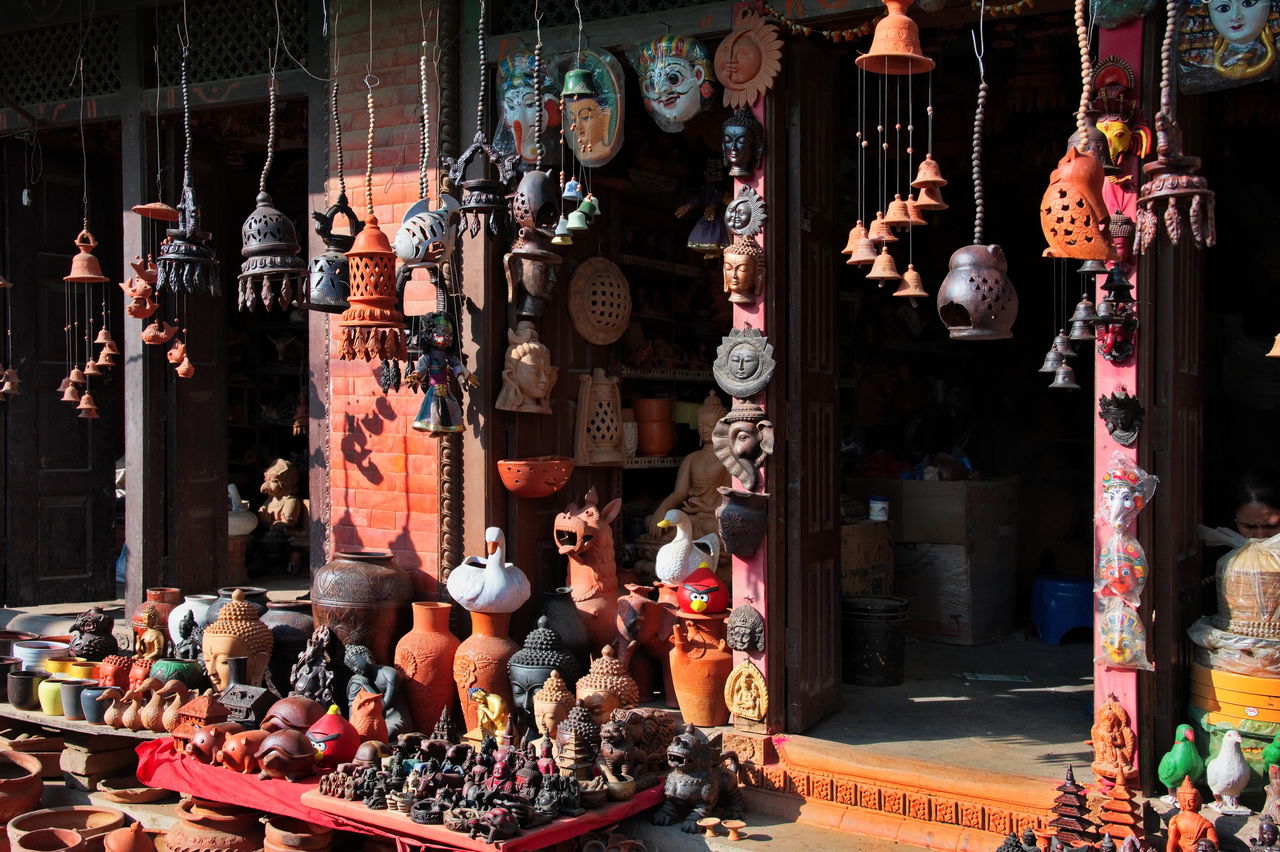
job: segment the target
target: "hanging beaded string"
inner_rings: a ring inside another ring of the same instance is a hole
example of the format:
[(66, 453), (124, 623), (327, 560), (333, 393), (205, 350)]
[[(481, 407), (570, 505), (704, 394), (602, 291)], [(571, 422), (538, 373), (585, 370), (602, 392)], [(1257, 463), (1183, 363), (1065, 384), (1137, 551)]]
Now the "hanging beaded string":
[(1076, 116), (1077, 150), (1083, 153), (1087, 150), (1088, 142), (1086, 112), (1092, 96), (1092, 65), (1089, 46), (1088, 29), (1086, 19), (1086, 0), (1075, 0), (1074, 9), (1074, 21), (1080, 59), (1081, 94)]
[(539, 4), (535, 2), (536, 41), (534, 49), (534, 89), (536, 113), (535, 122), (535, 169), (541, 170), (544, 154), (543, 129), (544, 95), (543, 66), (543, 44), (541, 36), (541, 27), (542, 15)]
[(984, 10), (980, 9), (976, 36), (971, 34), (980, 72), (980, 83), (975, 111), (971, 159), (975, 206), (974, 233), (974, 244), (981, 244), (983, 239), (983, 228), (985, 213), (981, 168), (982, 138), (988, 87), (985, 77), (984, 57), (985, 51), (985, 35), (983, 26)]
[(338, 111), (338, 84), (335, 80), (332, 84), (330, 94), (330, 110), (333, 123), (334, 135), (336, 146), (337, 168), (337, 174), (339, 186), (339, 196), (345, 200), (347, 192), (344, 169), (345, 165), (341, 124)]
[[(907, 183), (905, 187), (910, 198), (914, 191), (910, 185), (914, 170), (914, 129), (913, 90), (912, 83), (915, 75), (908, 75), (908, 103), (907, 126), (908, 142), (906, 150), (907, 156)], [(910, 268), (913, 264), (914, 234), (915, 228), (914, 224), (908, 228), (908, 264)]]
[(866, 221), (865, 185), (865, 153), (869, 143), (865, 137), (866, 105), (866, 71), (858, 66), (857, 75), (858, 130), (856, 136), (858, 140), (857, 161), (857, 169), (859, 193), (858, 206), (858, 218), (866, 225), (870, 224)]
[(882, 16), (864, 22), (856, 27), (842, 30), (825, 30), (812, 27), (801, 23), (789, 17), (767, 2), (762, 5), (765, 14), (785, 28), (793, 35), (802, 36), (811, 36), (815, 35), (829, 40), (834, 43), (851, 42), (870, 34), (876, 24)]
[(427, 68), (427, 41), (424, 37), (421, 43), (422, 51), (419, 62), (420, 104), (421, 112), (419, 166), (419, 199), (429, 199), (428, 172), (431, 146), (430, 131)]
[(901, 119), (901, 75), (895, 75), (895, 111), (894, 138), (895, 172), (893, 185), (896, 193), (902, 188), (901, 177), (902, 151), (901, 138), (903, 126)]
[(269, 77), (268, 126), (268, 134), (266, 158), (259, 178), (259, 193), (264, 193), (266, 189), (266, 179), (273, 162), (276, 144), (277, 130), (276, 114), (277, 110), (277, 86), (275, 64), (273, 60)]
[(887, 178), (887, 161), (889, 144), (887, 137), (887, 79), (887, 75), (880, 75), (880, 95), (879, 100), (880, 106), (877, 129), (880, 142), (879, 161), (879, 207), (881, 212), (886, 212), (888, 203), (887, 194), (888, 183)]
[(928, 71), (928, 101), (926, 109), (927, 121), (927, 155), (931, 157), (933, 146), (933, 121), (934, 117), (933, 94), (933, 70)]
[(488, 94), (488, 65), (486, 39), (486, 29), (487, 7), (486, 0), (480, 0), (477, 28), (478, 66), (480, 70), (480, 80), (478, 90), (476, 117), (476, 141), (483, 140), (486, 129), (486, 106)]
[(1156, 118), (1158, 149), (1159, 156), (1169, 156), (1167, 135), (1158, 132), (1175, 124), (1172, 114), (1172, 49), (1177, 7), (1176, 0), (1166, 0), (1166, 23), (1161, 48), (1160, 108)]
[[(992, 17), (1000, 17), (1011, 16), (1019, 14), (1024, 10), (1034, 8), (1034, 0), (1015, 0), (1015, 2), (994, 5), (986, 7), (986, 14)], [(977, 12), (983, 4), (980, 0), (971, 0), (970, 7)]]
[(373, 29), (374, 17), (373, 0), (369, 0), (368, 9), (368, 57), (364, 81), (367, 88), (366, 103), (368, 125), (367, 136), (365, 183), (366, 207), (368, 217), (374, 217), (373, 190), (373, 175), (375, 124), (373, 89), (380, 82), (378, 77), (372, 73), (372, 65), (374, 48), (373, 39)]

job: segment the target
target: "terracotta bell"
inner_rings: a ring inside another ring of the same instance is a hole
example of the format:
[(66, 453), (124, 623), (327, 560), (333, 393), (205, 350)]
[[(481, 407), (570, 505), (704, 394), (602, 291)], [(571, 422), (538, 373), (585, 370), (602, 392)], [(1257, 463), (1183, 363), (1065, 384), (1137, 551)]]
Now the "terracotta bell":
[(1044, 373), (1054, 373), (1065, 361), (1061, 353), (1055, 348), (1051, 347), (1046, 354), (1044, 361), (1037, 372)]
[[(352, 210), (344, 193), (340, 193), (334, 205), (323, 213), (313, 211), (312, 218), (316, 221), (315, 230), (324, 242), (324, 250), (310, 260), (308, 271), (308, 292), (305, 306), (309, 309), (327, 313), (341, 313), (349, 307), (350, 277), (349, 262), (345, 253), (351, 249), (356, 236), (365, 225)], [(339, 214), (346, 218), (349, 234), (335, 233), (333, 227)]]
[(338, 358), (346, 360), (378, 358), (382, 360), (406, 360), (408, 356), (405, 338), (404, 316), (398, 308), (395, 277), (395, 256), (388, 239), (379, 227), (377, 216), (371, 215), (347, 252), (350, 268), (350, 285), (349, 306), (342, 314), (338, 324), (341, 330)]
[(918, 166), (917, 175), (910, 185), (916, 189), (931, 188), (940, 188), (947, 185), (947, 181), (943, 177), (938, 163), (932, 158), (931, 154), (927, 154)]
[(113, 356), (117, 356), (121, 354), (120, 350), (114, 340), (112, 338), (103, 344), (103, 353)]
[(868, 280), (886, 281), (902, 279), (891, 254), (890, 256), (887, 246), (882, 248), (867, 276)]
[(874, 263), (878, 256), (875, 244), (869, 239), (864, 237), (858, 241), (846, 262), (848, 265), (863, 266), (870, 265)]
[(4, 371), (1, 377), (4, 385), (0, 385), (0, 393), (12, 396), (20, 395), (19, 387), (21, 383), (15, 368), (11, 367)]
[(920, 188), (919, 195), (915, 203), (916, 209), (928, 212), (946, 210), (948, 206), (943, 199), (941, 193), (941, 188), (934, 186), (926, 186)]
[(878, 246), (882, 245), (886, 243), (896, 242), (898, 239), (885, 221), (883, 213), (878, 210), (876, 216), (868, 230), (868, 237), (872, 243)]
[(561, 196), (563, 200), (571, 202), (581, 202), (584, 198), (580, 183), (577, 179), (571, 178), (565, 184)]
[(110, 368), (116, 365), (113, 355), (104, 348), (100, 352), (96, 363), (99, 367)]
[(899, 229), (911, 227), (912, 222), (905, 202), (898, 193), (889, 204), (883, 218), (886, 225)]
[(922, 214), (914, 195), (909, 195), (905, 202), (910, 223), (910, 227), (916, 227), (928, 225)]
[(1267, 353), (1266, 357), (1276, 358), (1280, 358), (1280, 334), (1277, 334), (1272, 346), (1271, 350)]
[(840, 252), (845, 255), (851, 255), (854, 251), (859, 240), (866, 239), (867, 235), (867, 231), (860, 218), (854, 226), (850, 229), (846, 245)]
[(273, 198), (262, 190), (256, 197), (256, 207), (242, 225), (242, 253), (244, 259), (239, 277), (239, 305), (241, 310), (254, 310), (260, 302), (269, 310), (278, 307), (282, 310), (290, 309), (303, 283), (308, 264), (299, 255), (301, 249), (293, 222), (273, 205)]
[(999, 245), (972, 244), (957, 250), (949, 259), (949, 272), (942, 282), (937, 296), (938, 312), (952, 339), (994, 340), (1012, 337), (1012, 326), (1017, 316), (1018, 300), (1016, 290), (1007, 275), (1007, 260)]
[(923, 55), (920, 45), (918, 25), (905, 13), (913, 0), (885, 0), (886, 14), (876, 25), (870, 50), (855, 61), (858, 67), (870, 72), (889, 75), (899, 75), (925, 73), (935, 67), (934, 61)]
[(102, 273), (99, 260), (91, 253), (98, 243), (87, 229), (81, 231), (75, 240), (75, 244), (79, 250), (72, 260), (70, 272), (63, 280), (69, 283), (105, 283), (108, 279)]
[(80, 385), (85, 383), (85, 374), (78, 365), (72, 368), (68, 377), (72, 383)]
[(913, 307), (915, 307), (917, 298), (927, 298), (929, 294), (924, 288), (922, 277), (910, 262), (902, 276), (900, 285), (892, 295), (901, 298), (909, 298)]
[(76, 407), (81, 411), (92, 410), (96, 412), (96, 405), (90, 392), (86, 391), (81, 396)]
[(102, 375), (102, 371), (99, 367), (95, 360), (91, 359), (86, 362), (84, 373), (87, 376), (97, 376)]
[(0, 274), (0, 289), (7, 289), (12, 287), (12, 283), (2, 274)]
[(62, 392), (61, 401), (65, 402), (78, 403), (80, 399), (80, 392), (74, 383), (68, 382)]
[(1054, 389), (1079, 390), (1080, 387), (1075, 378), (1075, 372), (1069, 363), (1064, 363), (1055, 370), (1054, 378), (1049, 388)]
[(1059, 333), (1055, 337), (1053, 347), (1065, 358), (1069, 359), (1077, 357), (1077, 354), (1072, 346), (1069, 338), (1064, 329), (1060, 329)]
[(112, 337), (108, 329), (104, 325), (95, 337), (93, 342), (100, 345), (112, 341)]
[(144, 204), (135, 205), (131, 208), (132, 212), (145, 218), (158, 221), (175, 222), (179, 220), (179, 210), (161, 201), (155, 201)]

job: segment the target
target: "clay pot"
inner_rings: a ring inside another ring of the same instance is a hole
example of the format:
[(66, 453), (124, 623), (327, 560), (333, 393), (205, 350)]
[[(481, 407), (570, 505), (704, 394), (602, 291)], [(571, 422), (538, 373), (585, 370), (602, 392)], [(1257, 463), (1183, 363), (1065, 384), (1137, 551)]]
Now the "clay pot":
[(447, 603), (421, 601), (412, 603), (413, 622), (411, 631), (404, 635), (397, 644), (394, 653), (394, 664), (404, 674), (404, 685), (408, 692), (414, 730), (428, 731), (433, 728), (444, 707), (452, 705), (454, 694), (453, 673), (455, 654), (461, 642), (450, 631), (448, 625), (451, 605)]
[(32, 831), (26, 834), (18, 841), (14, 842), (11, 848), (17, 852), (83, 852), (87, 847), (84, 839), (76, 830), (60, 828), (45, 828)]
[(316, 627), (329, 626), (344, 644), (359, 644), (368, 646), (379, 664), (390, 664), (392, 657), (392, 640), (404, 632), (402, 620), (413, 593), (411, 578), (395, 561), (390, 552), (362, 551), (335, 554), (332, 560), (313, 573), (311, 585), (312, 611)]
[(202, 594), (186, 595), (183, 602), (171, 611), (167, 620), (169, 633), (171, 640), (177, 641), (179, 634), (178, 628), (187, 612), (193, 612), (197, 627), (205, 627), (209, 624), (208, 616), (209, 610), (213, 603), (219, 599), (216, 595)]
[(333, 833), (331, 829), (291, 817), (273, 816), (265, 821), (265, 850), (280, 850), (284, 852), (291, 850), (309, 850), (309, 852), (323, 852), (331, 847)]
[(630, 799), (635, 795), (636, 789), (636, 783), (633, 777), (628, 775), (620, 775), (616, 781), (607, 781), (607, 796), (609, 801), (625, 801)]
[(175, 809), (181, 821), (168, 830), (165, 840), (167, 852), (253, 852), (262, 846), (263, 834), (258, 827), (259, 811), (186, 797)]
[(167, 633), (168, 619), (173, 610), (184, 601), (179, 588), (167, 587), (153, 587), (145, 590), (145, 598), (133, 612), (131, 618), (131, 624), (136, 638), (141, 636), (146, 629), (144, 617), (145, 609), (149, 606), (155, 609), (159, 617), (157, 624), (158, 629)]
[(43, 664), (51, 657), (65, 655), (70, 645), (66, 643), (43, 640), (29, 640), (13, 642), (13, 655), (19, 658), (22, 662), (22, 668), (28, 670), (40, 670), (47, 671)]
[(104, 836), (104, 852), (154, 852), (155, 844), (151, 837), (147, 834), (140, 822), (135, 822), (126, 828), (117, 829)]
[(523, 459), (503, 459), (496, 462), (500, 478), (506, 488), (515, 496), (532, 499), (549, 496), (561, 490), (567, 482), (574, 469), (574, 459), (562, 456), (540, 456)]
[(39, 699), (38, 692), (40, 684), (50, 676), (48, 672), (41, 670), (21, 670), (10, 672), (7, 677), (7, 691), (9, 702), (15, 709), (31, 711), (39, 708)]
[(98, 685), (88, 685), (80, 692), (80, 701), (82, 717), (86, 722), (93, 724), (105, 724), (104, 717), (108, 706), (107, 702), (98, 700), (111, 687)]
[(79, 721), (85, 718), (82, 708), (81, 696), (85, 689), (94, 685), (94, 681), (86, 679), (66, 679), (58, 682), (61, 694), (60, 701), (64, 717), (69, 720)]
[(192, 689), (197, 689), (205, 685), (205, 676), (203, 670), (197, 661), (172, 658), (163, 658), (154, 662), (148, 674), (166, 684), (171, 680), (177, 680)]
[(259, 618), (266, 613), (268, 600), (266, 589), (260, 587), (244, 586), (227, 586), (219, 589), (217, 598), (209, 607), (206, 613), (206, 625), (216, 621), (222, 608), (231, 601), (233, 592), (238, 589), (243, 592), (245, 600), (255, 606), (258, 610)]
[(649, 422), (673, 422), (673, 401), (669, 398), (641, 398), (633, 401), (632, 407), (636, 422), (642, 423)]
[(269, 666), (274, 683), (283, 686), (291, 683), (290, 672), (299, 655), (305, 648), (314, 628), (310, 601), (269, 601), (267, 612), (261, 620), (271, 631), (273, 638), (273, 651)]
[(0, 657), (0, 702), (7, 702), (7, 677), (10, 672), (20, 670), (21, 662), (18, 658), (9, 656)]
[[(571, 596), (571, 588), (567, 586), (544, 592), (543, 614), (547, 616), (549, 624), (559, 633), (565, 647), (574, 657), (578, 663), (577, 672), (585, 672), (588, 668), (588, 664), (593, 643)], [(566, 684), (571, 691), (575, 688), (576, 680), (571, 682), (566, 679)]]
[(754, 555), (767, 531), (768, 517), (768, 494), (750, 492), (720, 485), (717, 489), (723, 498), (722, 504), (716, 511), (721, 538), (726, 551), (733, 555), (747, 557)]
[(90, 680), (96, 683), (99, 678), (99, 663), (85, 660), (81, 660), (71, 664), (68, 668), (68, 673), (72, 678), (79, 679)]
[(66, 676), (70, 674), (70, 665), (80, 661), (80, 658), (74, 656), (60, 655), (47, 658), (43, 666), (44, 670), (48, 671), (53, 675), (59, 675)]
[(9, 840), (14, 849), (22, 848), (22, 839), (30, 833), (44, 829), (54, 828), (75, 831), (89, 846), (96, 846), (100, 837), (124, 825), (125, 814), (117, 809), (83, 805), (36, 810), (12, 819), (7, 828)]
[(38, 805), (43, 791), (42, 770), (42, 760), (33, 754), (7, 750), (0, 750), (0, 824), (5, 823), (17, 816), (33, 809)]
[(454, 658), (453, 673), (460, 702), (462, 706), (467, 730), (475, 728), (478, 721), (475, 705), (468, 699), (469, 690), (478, 687), (487, 693), (501, 695), (509, 709), (513, 703), (508, 672), (508, 661), (520, 647), (509, 636), (510, 613), (491, 613), (471, 612), (472, 634), (458, 646)]
[(674, 629), (673, 646), (669, 656), (674, 687), (682, 718), (687, 723), (701, 727), (722, 726), (729, 722), (729, 712), (724, 696), (724, 688), (733, 667), (732, 653), (726, 648), (725, 637), (727, 613), (708, 615), (696, 615), (682, 612)]
[(637, 422), (638, 430), (638, 451), (641, 456), (669, 456), (673, 450), (675, 443), (675, 422), (669, 421), (641, 421)]
[(122, 657), (110, 657), (98, 664), (98, 676), (99, 684), (105, 687), (113, 686), (123, 690), (129, 688), (129, 675), (132, 659), (120, 656)]
[(60, 686), (61, 682), (51, 677), (39, 683), (37, 690), (39, 709), (45, 714), (51, 716), (62, 716), (61, 693)]
[(38, 638), (37, 634), (4, 630), (0, 630), (0, 654), (7, 656), (13, 655), (13, 643), (20, 641), (30, 641)]

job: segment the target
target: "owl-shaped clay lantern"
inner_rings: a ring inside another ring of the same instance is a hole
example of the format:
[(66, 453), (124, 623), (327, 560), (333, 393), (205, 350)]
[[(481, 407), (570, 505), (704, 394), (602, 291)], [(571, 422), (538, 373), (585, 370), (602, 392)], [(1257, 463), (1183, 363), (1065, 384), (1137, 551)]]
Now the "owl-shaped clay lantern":
[(247, 674), (248, 686), (261, 686), (273, 647), (273, 636), (269, 628), (261, 621), (256, 607), (245, 600), (243, 591), (237, 588), (232, 595), (232, 600), (223, 607), (216, 620), (205, 629), (202, 642), (206, 671), (216, 690), (221, 691), (230, 685), (229, 659), (237, 657), (248, 657)]
[(1117, 259), (1107, 227), (1111, 214), (1101, 195), (1105, 178), (1103, 166), (1095, 154), (1071, 146), (1051, 174), (1050, 183), (1042, 199), (1040, 213), (1042, 230), (1048, 246), (1043, 253), (1046, 257), (1104, 261)]

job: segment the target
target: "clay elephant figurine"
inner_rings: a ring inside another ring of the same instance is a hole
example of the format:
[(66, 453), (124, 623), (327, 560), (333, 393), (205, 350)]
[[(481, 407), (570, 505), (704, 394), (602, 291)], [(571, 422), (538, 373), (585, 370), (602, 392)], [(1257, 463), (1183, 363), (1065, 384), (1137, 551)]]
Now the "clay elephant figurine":
[[(677, 707), (670, 666), (670, 657), (672, 629), (676, 619), (675, 589), (658, 584), (658, 600), (652, 599), (653, 587), (636, 584), (626, 584), (628, 594), (618, 598), (617, 613), (617, 629), (621, 639), (618, 644), (632, 644), (629, 668), (644, 701), (657, 690), (656, 677), (660, 671), (665, 704), (669, 708)], [(623, 648), (619, 648), (619, 657), (625, 660)]]

